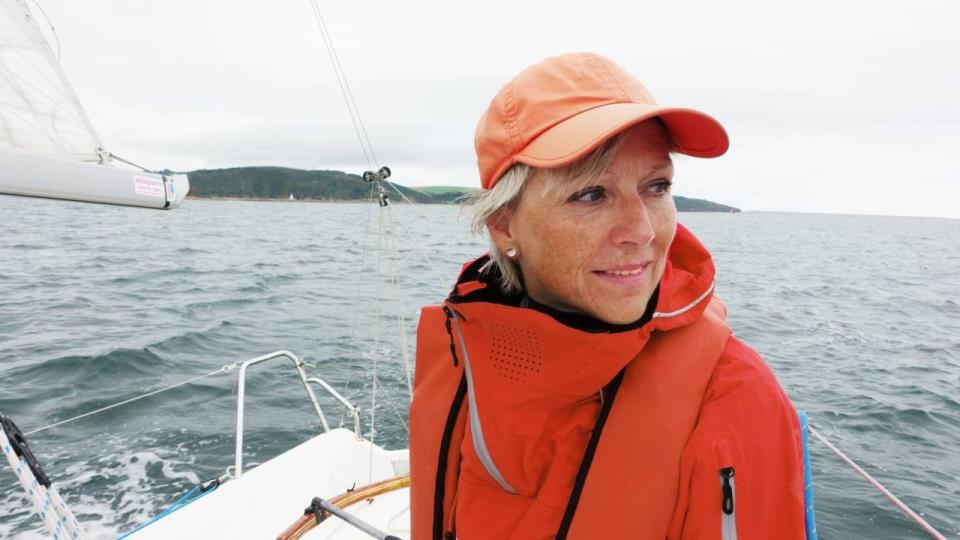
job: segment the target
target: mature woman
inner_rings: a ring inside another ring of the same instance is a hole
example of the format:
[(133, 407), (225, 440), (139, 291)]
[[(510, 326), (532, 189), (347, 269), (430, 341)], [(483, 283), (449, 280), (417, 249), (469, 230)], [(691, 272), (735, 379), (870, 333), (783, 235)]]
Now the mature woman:
[(419, 325), (415, 393), (410, 412), (413, 534), (414, 539), (665, 538), (782, 539), (803, 537), (802, 456), (796, 412), (760, 356), (730, 333), (722, 303), (713, 296), (715, 274), (710, 254), (678, 221), (670, 190), (674, 174), (671, 153), (713, 158), (727, 151), (726, 131), (711, 117), (693, 110), (658, 106), (640, 82), (605, 58), (591, 54), (570, 54), (547, 59), (524, 70), (498, 93), (477, 126), (476, 147), (483, 191), (471, 204), (477, 230), (486, 229), (492, 244), (489, 254), (465, 264), (452, 293), (441, 306), (424, 308)]

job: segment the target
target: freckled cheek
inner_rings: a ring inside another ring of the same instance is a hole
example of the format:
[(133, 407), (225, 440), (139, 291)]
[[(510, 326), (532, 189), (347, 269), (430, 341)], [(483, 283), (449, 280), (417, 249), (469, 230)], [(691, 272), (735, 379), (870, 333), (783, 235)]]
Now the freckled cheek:
[(590, 244), (587, 240), (592, 235), (588, 231), (584, 231), (579, 228), (573, 231), (571, 227), (556, 226), (545, 227), (540, 240), (541, 244), (539, 248), (543, 267), (539, 269), (546, 281), (559, 288), (566, 288), (574, 286), (581, 278), (580, 274), (588, 266), (591, 250)]
[(657, 225), (656, 238), (657, 254), (660, 258), (661, 266), (665, 263), (670, 246), (674, 238), (676, 230), (676, 215), (675, 210), (662, 218)]

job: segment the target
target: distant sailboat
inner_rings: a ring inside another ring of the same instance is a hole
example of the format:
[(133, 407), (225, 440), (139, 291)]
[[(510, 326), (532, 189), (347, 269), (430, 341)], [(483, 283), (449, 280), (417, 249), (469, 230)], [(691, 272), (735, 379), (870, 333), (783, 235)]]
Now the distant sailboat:
[(190, 185), (186, 175), (167, 175), (109, 166), (113, 154), (106, 151), (25, 0), (0, 0), (0, 193), (166, 209), (177, 207), (187, 195)]
[(290, 193), (288, 201), (293, 201), (297, 200), (294, 196), (294, 194), (292, 193)]

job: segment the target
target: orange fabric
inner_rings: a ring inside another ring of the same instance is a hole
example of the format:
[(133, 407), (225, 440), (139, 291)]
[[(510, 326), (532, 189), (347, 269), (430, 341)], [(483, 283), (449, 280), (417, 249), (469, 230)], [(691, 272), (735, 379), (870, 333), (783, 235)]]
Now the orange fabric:
[(666, 538), (679, 490), (681, 454), (694, 428), (709, 378), (731, 332), (724, 321), (725, 310), (716, 299), (700, 320), (670, 332), (656, 334), (626, 372), (622, 386), (603, 432), (568, 538), (615, 538), (629, 531), (632, 538)]
[(699, 157), (718, 157), (730, 146), (725, 130), (714, 118), (693, 109), (665, 107), (658, 105), (643, 84), (610, 60), (596, 54), (576, 53), (548, 58), (525, 69), (499, 91), (478, 123), (475, 136), (475, 145), (483, 189), (490, 189), (511, 165), (519, 162), (538, 167), (552, 168), (567, 165), (582, 157), (619, 132), (646, 119), (658, 117), (663, 121), (678, 152)]
[[(720, 538), (720, 467), (736, 467), (738, 538), (803, 538), (802, 468), (796, 412), (758, 355), (728, 334), (722, 304), (703, 293), (712, 289), (713, 267), (707, 251), (680, 225), (660, 287), (659, 316), (638, 330), (594, 335), (564, 326), (541, 312), (486, 302), (448, 302), (464, 319), (459, 321), (466, 347), (456, 344), (457, 362), (453, 359), (441, 309), (425, 307), (418, 331), (417, 364), (414, 398), (411, 408), (412, 533), (415, 540), (438, 538), (441, 532), (455, 530), (457, 539), (552, 538), (556, 533), (600, 407), (597, 391), (628, 365), (599, 442), (567, 538)], [(469, 358), (477, 409), (488, 451), (504, 477), (518, 493), (513, 496), (500, 488), (477, 458), (466, 406), (464, 362)], [(455, 426), (445, 451), (447, 462), (439, 487), (444, 491), (441, 509), (435, 504), (442, 434), (448, 424)], [(450, 413), (458, 388), (464, 403)]]
[[(489, 304), (455, 306), (467, 319), (462, 325), (470, 356), (477, 403), (487, 446), (499, 469), (519, 494), (506, 493), (491, 479), (474, 451), (470, 426), (461, 446), (462, 458), (456, 508), (456, 528), (459, 538), (550, 538), (556, 534), (600, 408), (596, 392), (629, 364), (595, 456), (569, 538), (610, 538), (625, 530), (638, 531), (640, 537), (665, 537), (678, 490), (680, 455), (695, 423), (703, 392), (730, 332), (719, 316), (710, 315), (670, 333), (629, 332), (617, 335), (585, 333), (559, 326), (549, 316), (526, 309), (503, 310)], [(540, 356), (525, 364), (524, 336), (550, 336), (550, 341), (535, 340)], [(610, 486), (616, 486), (631, 496), (610, 497)], [(508, 352), (503, 363), (495, 350), (496, 346)], [(646, 434), (657, 434), (657, 444), (651, 444)], [(718, 312), (722, 309), (716, 300), (711, 311)]]
[(670, 526), (669, 539), (720, 539), (717, 509), (722, 505), (717, 470), (730, 465), (736, 469), (736, 522), (739, 540), (776, 538), (788, 540), (805, 538), (803, 505), (802, 449), (799, 423), (795, 409), (758, 353), (735, 338), (731, 338), (721, 356), (707, 389), (698, 424), (681, 457), (681, 490)]
[[(463, 376), (463, 363), (454, 365), (443, 323), (444, 315), (438, 306), (422, 308), (417, 336), (417, 369), (415, 373), (415, 387), (424, 391), (417, 394), (409, 410), (411, 483), (411, 507), (412, 532), (414, 538), (432, 538), (437, 475), (442, 439), (452, 404)], [(465, 406), (454, 412), (457, 418), (454, 425), (452, 441), (445, 455), (448, 461), (443, 485), (448, 486), (442, 505), (442, 515), (452, 517), (456, 482), (459, 473), (460, 455), (459, 446), (464, 434)], [(447, 530), (452, 530), (452, 521), (447, 526)]]

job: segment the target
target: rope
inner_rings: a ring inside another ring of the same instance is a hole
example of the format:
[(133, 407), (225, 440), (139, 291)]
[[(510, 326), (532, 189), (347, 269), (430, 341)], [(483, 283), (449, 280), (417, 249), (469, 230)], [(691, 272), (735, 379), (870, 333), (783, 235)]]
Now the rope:
[[(423, 248), (422, 243), (416, 242), (410, 244), (422, 250), (421, 254), (436, 275), (442, 275), (437, 266), (430, 257), (427, 251)], [(402, 220), (395, 221), (400, 227), (408, 238), (415, 238), (419, 235), (414, 235), (405, 225)], [(392, 207), (388, 208), (392, 211)]]
[(239, 363), (235, 362), (221, 367), (216, 370), (210, 372), (185, 381), (151, 391), (141, 395), (82, 414), (45, 426), (24, 433), (25, 437), (51, 428), (56, 427), (116, 408), (157, 394), (183, 386), (191, 384), (205, 378), (222, 373), (228, 372), (238, 367)]
[[(372, 208), (372, 204), (366, 205), (366, 215), (363, 224), (363, 237), (360, 250), (360, 259), (359, 270), (357, 273), (357, 285), (355, 289), (356, 293), (353, 309), (351, 329), (353, 329), (353, 337), (358, 343), (362, 339), (359, 332), (359, 321), (360, 295), (364, 285), (365, 269), (367, 246), (370, 228), (370, 220)], [(356, 356), (351, 356), (349, 361), (350, 363), (348, 373), (356, 373), (357, 361)], [(344, 394), (348, 396), (353, 382), (353, 377), (347, 379)], [(375, 186), (371, 184), (368, 201), (370, 203), (374, 201)]]
[(384, 393), (384, 399), (393, 411), (397, 417), (400, 423), (404, 428), (407, 434), (409, 435), (409, 428), (407, 423), (393, 401), (389, 396), (388, 390), (384, 387), (382, 382), (377, 377), (376, 382)]
[(371, 403), (370, 447), (369, 458), (369, 481), (373, 482), (373, 451), (376, 432), (375, 425), (377, 389), (377, 378), (379, 351), (380, 287), (381, 265), (382, 254), (384, 250), (384, 213), (382, 209), (378, 214), (378, 246), (375, 271), (375, 290), (373, 336), (373, 343)]
[(940, 533), (915, 512), (869, 474), (844, 453), (832, 444), (811, 425), (808, 424), (808, 430), (865, 479), (869, 482), (891, 501), (898, 509), (920, 526), (932, 537), (939, 540), (946, 540), (946, 537)]
[(53, 539), (69, 538), (73, 540), (85, 540), (87, 537), (73, 514), (66, 505), (53, 485), (48, 488), (39, 482), (25, 460), (20, 460), (9, 441), (4, 430), (0, 429), (0, 447), (23, 488), (32, 502), (34, 512), (38, 514)]
[(413, 393), (412, 367), (410, 362), (407, 337), (406, 332), (406, 323), (404, 315), (404, 306), (401, 295), (400, 274), (399, 268), (400, 264), (397, 256), (396, 239), (393, 228), (393, 215), (390, 211), (387, 215), (390, 228), (390, 232), (389, 243), (392, 256), (392, 281), (393, 285), (392, 290), (394, 298), (399, 335), (401, 342), (401, 353), (408, 390), (410, 400), (412, 401)]

